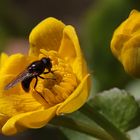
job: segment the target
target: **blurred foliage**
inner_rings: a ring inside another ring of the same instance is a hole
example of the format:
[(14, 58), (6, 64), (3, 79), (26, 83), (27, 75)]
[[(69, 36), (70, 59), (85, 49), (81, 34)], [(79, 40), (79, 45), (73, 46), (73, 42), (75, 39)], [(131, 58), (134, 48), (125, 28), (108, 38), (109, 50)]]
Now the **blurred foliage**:
[(21, 9), (11, 1), (9, 0), (1, 0), (0, 9), (0, 18), (1, 16), (0, 25), (0, 53), (3, 50), (6, 45), (8, 39), (15, 37), (17, 38), (22, 37), (23, 37), (27, 36), (29, 31), (31, 30), (31, 25), (32, 27), (31, 21), (27, 18), (29, 18), (27, 14), (23, 13), (25, 12)]
[(92, 74), (93, 72), (93, 77), (95, 78), (99, 85), (99, 91), (111, 88), (115, 86), (115, 87), (124, 88), (125, 86), (132, 78), (125, 73), (122, 66), (121, 65), (118, 61), (112, 54), (110, 48), (110, 44), (111, 38), (115, 29), (121, 22), (127, 18), (131, 10), (135, 8), (138, 10), (140, 7), (139, 8), (137, 7), (139, 2), (138, 0), (134, 1), (130, 0), (98, 0), (96, 4), (93, 5), (89, 11), (86, 16), (86, 19), (84, 19), (84, 23), (83, 28), (84, 28), (82, 38), (82, 45), (85, 46), (84, 48), (86, 56), (88, 60), (91, 71)]
[(35, 129), (29, 129), (21, 133), (15, 134), (17, 135), (6, 137), (8, 136), (0, 135), (0, 140), (40, 140), (38, 139), (43, 140), (68, 140), (67, 136), (61, 131), (62, 130), (57, 127), (48, 125), (46, 126), (41, 128)]
[(29, 22), (28, 15), (24, 13), (22, 9), (21, 9), (11, 1), (9, 0), (1, 0), (0, 9), (0, 16), (1, 18), (0, 23), (0, 27), (4, 29), (2, 30), (8, 35), (17, 36), (17, 37), (26, 35), (27, 33), (27, 31), (30, 27), (31, 26)]

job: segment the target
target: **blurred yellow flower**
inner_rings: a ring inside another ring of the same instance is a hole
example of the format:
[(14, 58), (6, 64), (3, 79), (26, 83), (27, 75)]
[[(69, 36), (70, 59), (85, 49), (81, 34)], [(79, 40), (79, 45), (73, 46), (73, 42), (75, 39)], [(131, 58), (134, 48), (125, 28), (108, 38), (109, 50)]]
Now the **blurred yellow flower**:
[[(60, 21), (52, 17), (46, 19), (37, 25), (32, 31), (29, 37), (30, 46), (29, 55), (16, 54), (9, 56), (4, 53), (1, 54), (0, 63), (0, 76), (1, 74), (0, 83), (0, 127), (1, 133), (7, 135), (11, 135), (23, 130), (27, 128), (39, 128), (45, 125), (56, 115), (68, 113), (75, 111), (81, 107), (86, 101), (88, 97), (89, 91), (89, 74), (87, 70), (87, 66), (84, 58), (81, 52), (78, 39), (75, 31), (73, 27), (69, 25), (67, 26)], [(39, 60), (43, 57), (49, 57), (52, 61), (52, 69), (54, 72), (54, 74), (47, 74), (42, 76), (46, 78), (51, 77), (50, 79), (44, 80), (39, 78), (36, 90), (42, 94), (42, 98), (33, 88), (35, 82), (34, 79), (31, 83), (29, 93), (26, 93), (22, 88), (20, 83), (13, 87), (8, 90), (4, 90), (4, 87), (21, 72), (35, 60)], [(54, 75), (57, 80), (51, 80)]]
[(123, 65), (126, 72), (133, 76), (138, 77), (140, 77), (140, 12), (136, 10), (132, 10), (128, 18), (116, 29), (112, 38), (111, 45), (111, 49), (113, 53)]

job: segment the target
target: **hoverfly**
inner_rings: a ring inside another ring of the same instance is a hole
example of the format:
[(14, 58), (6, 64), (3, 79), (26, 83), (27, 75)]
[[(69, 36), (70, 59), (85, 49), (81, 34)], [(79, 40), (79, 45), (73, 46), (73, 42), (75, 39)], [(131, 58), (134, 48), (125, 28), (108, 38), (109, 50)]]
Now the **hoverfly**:
[[(46, 79), (43, 77), (39, 75), (44, 74), (46, 74), (52, 72), (51, 70), (52, 66), (51, 59), (49, 58), (44, 57), (40, 60), (38, 60), (33, 62), (22, 72), (14, 79), (8, 84), (5, 86), (5, 90), (7, 90), (13, 87), (18, 83), (21, 82), (22, 87), (25, 92), (29, 92), (30, 86), (30, 84), (34, 77), (36, 79), (34, 87), (34, 89), (36, 88), (38, 80), (38, 77), (42, 79)], [(46, 72), (44, 72), (46, 68), (47, 69), (49, 70)]]

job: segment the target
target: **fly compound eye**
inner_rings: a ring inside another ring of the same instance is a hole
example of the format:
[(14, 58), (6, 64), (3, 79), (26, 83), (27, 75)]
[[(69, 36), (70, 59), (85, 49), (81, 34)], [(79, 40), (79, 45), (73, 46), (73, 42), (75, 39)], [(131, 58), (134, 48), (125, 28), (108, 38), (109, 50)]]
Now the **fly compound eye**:
[(49, 58), (45, 58), (45, 57), (40, 60), (45, 64), (49, 64), (51, 61), (51, 59)]
[(49, 69), (49, 72), (52, 67), (51, 59), (49, 58), (44, 58), (46, 57), (42, 58), (41, 60), (45, 65), (46, 68)]

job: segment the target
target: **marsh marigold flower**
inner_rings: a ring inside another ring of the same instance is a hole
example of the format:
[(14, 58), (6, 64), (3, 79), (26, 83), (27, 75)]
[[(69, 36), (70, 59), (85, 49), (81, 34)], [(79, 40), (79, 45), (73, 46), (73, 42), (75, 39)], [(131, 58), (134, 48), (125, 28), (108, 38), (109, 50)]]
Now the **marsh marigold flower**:
[[(27, 128), (39, 128), (47, 124), (54, 116), (67, 113), (70, 113), (78, 109), (86, 102), (89, 92), (89, 83), (88, 85), (89, 76), (86, 63), (81, 51), (76, 33), (73, 27), (69, 25), (67, 26), (60, 21), (54, 18), (47, 18), (36, 26), (32, 31), (29, 37), (29, 41), (30, 45), (29, 54), (26, 56), (22, 54), (14, 54), (10, 56), (4, 53), (1, 54), (0, 63), (0, 123), (1, 133), (7, 135), (11, 135), (23, 130)], [(52, 64), (52, 69), (53, 73), (47, 74), (42, 74), (43, 78), (49, 78), (45, 80), (40, 78), (37, 84), (36, 90), (34, 90), (35, 79), (34, 78), (30, 85), (30, 90), (28, 93), (23, 90), (20, 83), (13, 87), (8, 90), (4, 90), (4, 87), (21, 72), (29, 65), (34, 61), (41, 59), (43, 57), (50, 57)], [(55, 80), (52, 79), (55, 78)]]
[(111, 49), (113, 53), (119, 60), (123, 65), (126, 72), (133, 76), (138, 77), (140, 77), (140, 12), (135, 10), (132, 10), (128, 18), (115, 30), (111, 43)]

